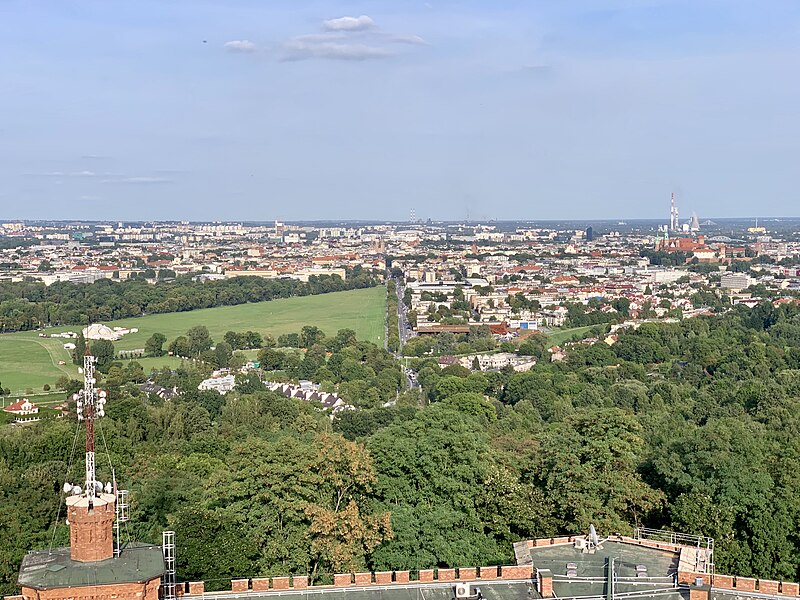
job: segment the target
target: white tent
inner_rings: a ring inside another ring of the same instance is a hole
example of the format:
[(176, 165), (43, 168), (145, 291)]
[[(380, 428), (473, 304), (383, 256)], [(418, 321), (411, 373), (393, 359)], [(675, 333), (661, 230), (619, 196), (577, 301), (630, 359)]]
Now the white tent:
[(93, 340), (104, 340), (115, 341), (120, 339), (120, 335), (106, 325), (94, 323), (96, 324), (91, 324), (86, 328), (83, 329), (83, 334), (86, 339)]

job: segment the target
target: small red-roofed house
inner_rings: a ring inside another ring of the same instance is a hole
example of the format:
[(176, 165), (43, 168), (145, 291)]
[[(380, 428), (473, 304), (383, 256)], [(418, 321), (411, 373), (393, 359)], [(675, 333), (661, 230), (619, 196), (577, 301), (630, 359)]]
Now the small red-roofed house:
[(36, 414), (39, 412), (39, 408), (27, 399), (21, 399), (2, 409), (6, 412), (18, 415), (27, 415)]

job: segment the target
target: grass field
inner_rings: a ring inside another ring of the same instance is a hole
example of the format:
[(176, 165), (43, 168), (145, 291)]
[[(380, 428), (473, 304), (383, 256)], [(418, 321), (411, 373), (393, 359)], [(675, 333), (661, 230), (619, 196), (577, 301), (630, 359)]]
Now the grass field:
[[(0, 335), (0, 383), (5, 388), (9, 388), (14, 392), (21, 392), (28, 388), (41, 392), (44, 384), (52, 384), (61, 375), (76, 377), (78, 373), (76, 366), (72, 365), (69, 352), (63, 349), (63, 343), (69, 340), (55, 340), (38, 338), (36, 331), (23, 333)], [(61, 366), (57, 365), (61, 359), (68, 364)]]
[(550, 331), (547, 335), (553, 345), (560, 345), (566, 341), (567, 341), (577, 334), (583, 335), (589, 332), (594, 326), (586, 326), (582, 327), (578, 327), (565, 329), (558, 329)]
[[(354, 329), (359, 339), (382, 345), (384, 334), (385, 287), (372, 288), (293, 298), (279, 299), (273, 301), (132, 318), (104, 323), (109, 326), (134, 327), (140, 331), (125, 336), (114, 344), (117, 350), (143, 349), (146, 340), (155, 332), (162, 332), (169, 342), (195, 325), (205, 325), (215, 340), (220, 340), (227, 331), (254, 331), (275, 336), (298, 331), (305, 325), (316, 325), (331, 336), (344, 327)], [(40, 338), (37, 331), (0, 335), (0, 385), (21, 394), (27, 387), (40, 392), (44, 384), (52, 384), (61, 375), (78, 376), (77, 368), (71, 364), (70, 352), (62, 348), (67, 339), (60, 338)], [(141, 361), (147, 372), (153, 367), (179, 365), (180, 360), (169, 357), (161, 359), (145, 359)], [(49, 328), (46, 333), (53, 333), (78, 330), (78, 326)], [(57, 365), (60, 360), (67, 361), (66, 365)]]

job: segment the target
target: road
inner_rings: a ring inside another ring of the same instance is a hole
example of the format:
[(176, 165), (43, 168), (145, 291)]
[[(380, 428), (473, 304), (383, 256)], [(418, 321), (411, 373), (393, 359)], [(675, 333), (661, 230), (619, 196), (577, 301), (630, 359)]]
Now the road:
[[(415, 335), (410, 326), (407, 319), (407, 308), (403, 301), (403, 297), (405, 289), (399, 280), (396, 280), (396, 290), (398, 301), (398, 325), (400, 341), (400, 349), (396, 355), (398, 360), (403, 361), (402, 348), (408, 340)], [(416, 378), (416, 374), (414, 370), (404, 366), (403, 370), (409, 390), (410, 389), (418, 388), (419, 384)]]
[(407, 308), (403, 301), (403, 297), (405, 289), (399, 281), (397, 281), (396, 290), (398, 301), (398, 320), (400, 343), (401, 349), (409, 339), (415, 335), (410, 326), (407, 319)]

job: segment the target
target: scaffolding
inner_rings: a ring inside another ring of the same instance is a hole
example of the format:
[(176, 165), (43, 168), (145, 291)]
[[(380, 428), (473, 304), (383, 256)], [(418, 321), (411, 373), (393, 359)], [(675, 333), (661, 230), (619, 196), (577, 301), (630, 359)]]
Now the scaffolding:
[(175, 545), (175, 531), (164, 531), (162, 535), (162, 550), (165, 566), (165, 571), (162, 580), (162, 600), (174, 600), (176, 597), (176, 588)]
[(116, 490), (115, 518), (114, 529), (115, 538), (114, 557), (119, 557), (122, 550), (121, 525), (129, 520), (129, 509), (128, 490)]

